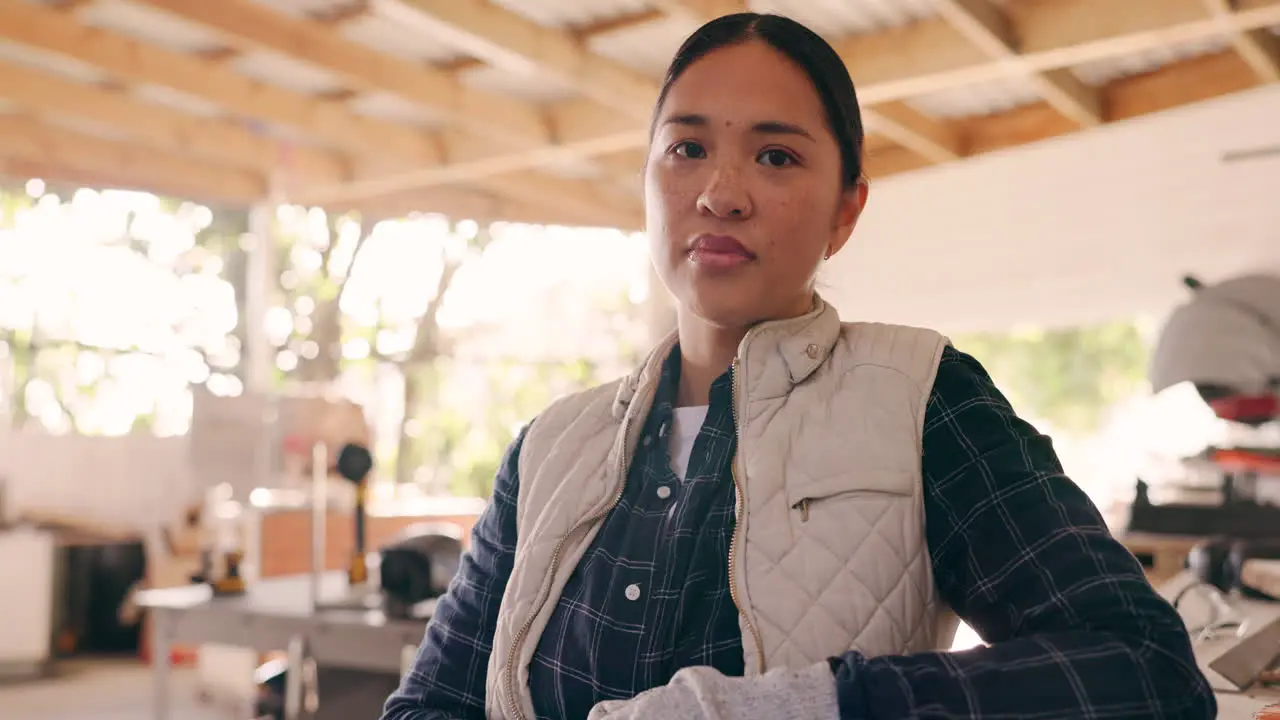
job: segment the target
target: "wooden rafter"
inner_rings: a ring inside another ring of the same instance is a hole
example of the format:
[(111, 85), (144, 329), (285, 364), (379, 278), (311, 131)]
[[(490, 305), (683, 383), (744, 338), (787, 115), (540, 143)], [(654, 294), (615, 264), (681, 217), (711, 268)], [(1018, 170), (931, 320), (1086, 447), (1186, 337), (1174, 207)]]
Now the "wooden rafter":
[(284, 15), (252, 0), (137, 0), (144, 4), (217, 31), (235, 46), (283, 53), (334, 73), (362, 90), (388, 91), (427, 108), (448, 121), (467, 124), (468, 129), (503, 143), (523, 144), (547, 141), (546, 124), (538, 110), (529, 104), (468, 88), (458, 81), (457, 77), (426, 66), (411, 63), (343, 38), (321, 21)]
[(1091, 126), (1103, 122), (1103, 113), (1098, 89), (1087, 86), (1067, 70), (1038, 71), (1027, 67), (1020, 59), (1017, 31), (1009, 15), (991, 0), (933, 0), (941, 17), (986, 54), (1000, 63), (1007, 65), (1012, 75), (1024, 77), (1050, 105), (1067, 117), (1083, 126)]
[[(447, 151), (439, 137), (404, 125), (357, 115), (338, 101), (315, 98), (257, 82), (224, 65), (198, 57), (134, 41), (106, 31), (72, 23), (58, 11), (37, 7), (20, 0), (0, 0), (0, 37), (97, 66), (113, 76), (131, 83), (158, 85), (210, 101), (234, 116), (291, 128), (363, 158), (361, 163), (352, 163), (356, 176), (362, 167), (374, 166), (402, 173), (413, 167), (444, 165)], [(543, 201), (552, 206), (578, 205), (600, 216), (617, 208), (618, 222), (631, 222), (635, 209), (588, 183), (538, 177), (531, 188), (551, 187)], [(299, 187), (304, 176), (288, 162), (279, 174), (295, 179), (285, 187)], [(293, 150), (273, 155), (291, 159)], [(528, 170), (532, 165), (513, 166), (512, 171)], [(472, 182), (483, 183), (488, 175), (475, 177)], [(305, 183), (316, 184), (308, 176)]]
[[(1062, 0), (1047, 2), (1013, 4), (1005, 19), (1008, 29), (999, 31), (1006, 47), (997, 58), (957, 30), (954, 21), (941, 17), (870, 35), (856, 36), (834, 43), (855, 78), (869, 128), (885, 134), (930, 162), (946, 161), (975, 151), (964, 135), (970, 123), (935, 121), (900, 103), (922, 95), (1008, 78), (1011, 73), (1032, 77), (1051, 107), (1078, 125), (1120, 118), (1106, 107), (1107, 91), (1086, 87), (1067, 70), (1089, 62), (1126, 56), (1178, 42), (1193, 42), (1222, 37), (1225, 26), (1243, 32), (1280, 24), (1280, 0), (1239, 0), (1227, 15), (1212, 16), (1201, 0)], [(634, 122), (585, 97), (559, 105), (552, 120), (558, 144), (521, 153), (495, 153), (492, 148), (459, 154), (447, 170), (431, 170), (349, 186), (344, 190), (358, 195), (452, 182), (457, 178), (475, 179), (487, 173), (618, 152), (645, 145), (646, 135)], [(670, 2), (660, 4), (695, 19), (701, 18), (698, 2)], [(1235, 82), (1229, 79), (1215, 84), (1228, 87)], [(331, 187), (328, 193), (345, 191)], [(1009, 47), (1016, 49), (1011, 61)]]
[[(485, 0), (363, 0), (334, 13), (305, 16), (282, 13), (257, 0), (137, 0), (214, 32), (224, 46), (213, 56), (185, 53), (80, 24), (70, 5), (0, 0), (0, 38), (95, 65), (109, 77), (108, 83), (90, 83), (0, 62), (0, 99), (26, 113), (45, 138), (63, 139), (62, 120), (81, 120), (112, 128), (115, 139), (69, 137), (110, 158), (100, 142), (114, 142), (112, 151), (169, 163), (188, 162), (217, 171), (218, 185), (233, 188), (225, 173), (284, 189), (291, 202), (413, 209), (413, 204), (451, 200), (476, 212), (484, 207), (579, 222), (636, 226), (639, 222), (638, 181), (658, 79), (591, 51), (589, 34), (673, 16), (695, 23), (746, 7), (742, 0), (655, 0), (643, 12), (600, 24), (548, 28)], [(856, 81), (868, 131), (867, 174), (875, 178), (1070, 132), (1280, 80), (1280, 0), (933, 0), (938, 15), (890, 30), (839, 39), (833, 43)], [(442, 42), (465, 56), (458, 62), (430, 67), (348, 38), (339, 27), (358, 18), (420, 31), (425, 42)], [(978, 117), (948, 118), (929, 113), (945, 93), (1010, 79), (1025, 79), (1043, 102)], [(286, 55), (341, 79), (342, 90), (317, 96), (253, 80), (231, 60), (262, 50)], [(511, 74), (551, 79), (579, 94), (570, 100), (540, 105), (472, 87), (462, 73), (486, 64)], [(1073, 70), (1154, 50), (1186, 46), (1194, 57), (1150, 73), (1090, 87)], [(398, 96), (437, 119), (429, 126), (373, 117), (355, 109), (374, 93)], [(198, 116), (148, 100), (145, 86), (158, 86), (200, 99), (222, 110), (221, 117)], [(6, 167), (39, 162), (8, 142)], [(558, 166), (575, 168), (577, 181), (554, 173)], [(1216, 45), (1227, 52), (1195, 56)], [(77, 164), (82, 172), (110, 173)]]
[(287, 161), (278, 156), (284, 151), (278, 144), (235, 123), (220, 119), (198, 117), (176, 110), (137, 100), (120, 91), (97, 87), (0, 60), (0, 96), (33, 114), (88, 121), (111, 126), (142, 144), (164, 151), (201, 158), (212, 163), (252, 169), (268, 176), (286, 163), (309, 178), (328, 178), (339, 183), (350, 175), (344, 158), (336, 154), (305, 148), (293, 148)]
[(1230, 17), (1237, 4), (1231, 0), (1204, 0), (1211, 13), (1217, 18), (1226, 22), (1225, 30), (1235, 50), (1260, 78), (1264, 82), (1280, 82), (1280, 37), (1264, 29), (1242, 29), (1231, 24)]
[(579, 37), (570, 32), (541, 26), (514, 13), (502, 10), (485, 0), (374, 0), (374, 12), (409, 23), (416, 22), (428, 27), (433, 35), (448, 38), (451, 45), (492, 66), (520, 74), (538, 73), (564, 83), (590, 99), (634, 118), (646, 119), (651, 111), (657, 90), (654, 80), (618, 63), (591, 52)]
[(749, 7), (746, 0), (652, 0), (652, 5), (670, 16), (686, 18), (697, 23), (702, 23), (713, 18), (747, 11)]
[(124, 182), (139, 187), (150, 187), (198, 199), (252, 204), (267, 195), (267, 181), (262, 175), (175, 155), (137, 145), (46, 125), (28, 117), (9, 115), (0, 117), (0, 158), (83, 171), (92, 176), (129, 178)]

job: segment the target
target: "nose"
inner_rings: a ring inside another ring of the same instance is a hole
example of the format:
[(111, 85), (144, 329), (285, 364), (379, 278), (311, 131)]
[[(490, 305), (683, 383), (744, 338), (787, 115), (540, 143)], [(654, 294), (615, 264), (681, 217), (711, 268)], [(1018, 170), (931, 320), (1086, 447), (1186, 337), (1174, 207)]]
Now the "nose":
[(751, 216), (753, 209), (751, 200), (740, 172), (735, 168), (721, 166), (714, 170), (706, 186), (698, 198), (698, 207), (700, 212), (720, 218), (729, 219), (744, 219)]

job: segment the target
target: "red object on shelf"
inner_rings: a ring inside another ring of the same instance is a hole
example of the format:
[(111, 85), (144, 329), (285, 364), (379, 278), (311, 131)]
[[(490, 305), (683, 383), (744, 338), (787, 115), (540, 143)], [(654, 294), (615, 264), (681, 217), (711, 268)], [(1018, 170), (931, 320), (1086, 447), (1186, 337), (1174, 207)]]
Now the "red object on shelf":
[(1214, 451), (1211, 455), (1212, 459), (1221, 469), (1231, 472), (1249, 472), (1267, 475), (1280, 475), (1280, 453), (1273, 453), (1233, 449)]
[(1213, 400), (1208, 403), (1218, 417), (1227, 420), (1248, 423), (1257, 423), (1280, 417), (1280, 395), (1271, 393), (1262, 395), (1242, 395), (1230, 396)]
[[(178, 646), (171, 648), (169, 662), (171, 667), (194, 667), (198, 657), (198, 651), (196, 647)], [(153, 661), (153, 654), (151, 650), (150, 633), (145, 633), (139, 644), (139, 658), (145, 664), (150, 665)]]

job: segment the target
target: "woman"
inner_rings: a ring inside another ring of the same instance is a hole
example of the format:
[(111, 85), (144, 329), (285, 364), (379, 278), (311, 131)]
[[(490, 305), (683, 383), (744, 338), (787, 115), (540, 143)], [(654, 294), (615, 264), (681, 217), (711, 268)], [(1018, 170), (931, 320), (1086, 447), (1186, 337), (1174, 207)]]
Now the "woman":
[[(644, 178), (653, 265), (678, 302), (678, 330), (632, 377), (555, 402), (522, 432), (509, 450), (470, 550), (426, 634), (415, 665), (386, 706), (384, 720), (455, 718), (591, 718), (1214, 717), (1216, 706), (1177, 613), (1152, 590), (1136, 560), (1110, 536), (1096, 508), (1062, 473), (1049, 440), (1018, 419), (979, 364), (930, 330), (842, 322), (813, 289), (821, 263), (844, 247), (866, 203), (860, 118), (851, 78), (833, 49), (803, 26), (774, 15), (740, 14), (717, 19), (694, 33), (673, 61), (655, 111)], [(990, 647), (947, 654), (955, 624), (952, 610), (974, 627)]]

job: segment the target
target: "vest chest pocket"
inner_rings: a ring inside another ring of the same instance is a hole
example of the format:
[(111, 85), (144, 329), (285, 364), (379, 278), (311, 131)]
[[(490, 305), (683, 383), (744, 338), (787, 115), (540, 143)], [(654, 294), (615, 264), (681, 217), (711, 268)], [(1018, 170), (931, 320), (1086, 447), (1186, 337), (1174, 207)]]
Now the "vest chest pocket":
[(848, 500), (881, 498), (890, 499), (911, 497), (920, 481), (918, 474), (905, 470), (887, 470), (854, 476), (849, 474), (834, 475), (801, 484), (790, 489), (791, 509), (798, 513), (800, 522), (808, 522), (813, 511), (831, 506), (837, 506)]

